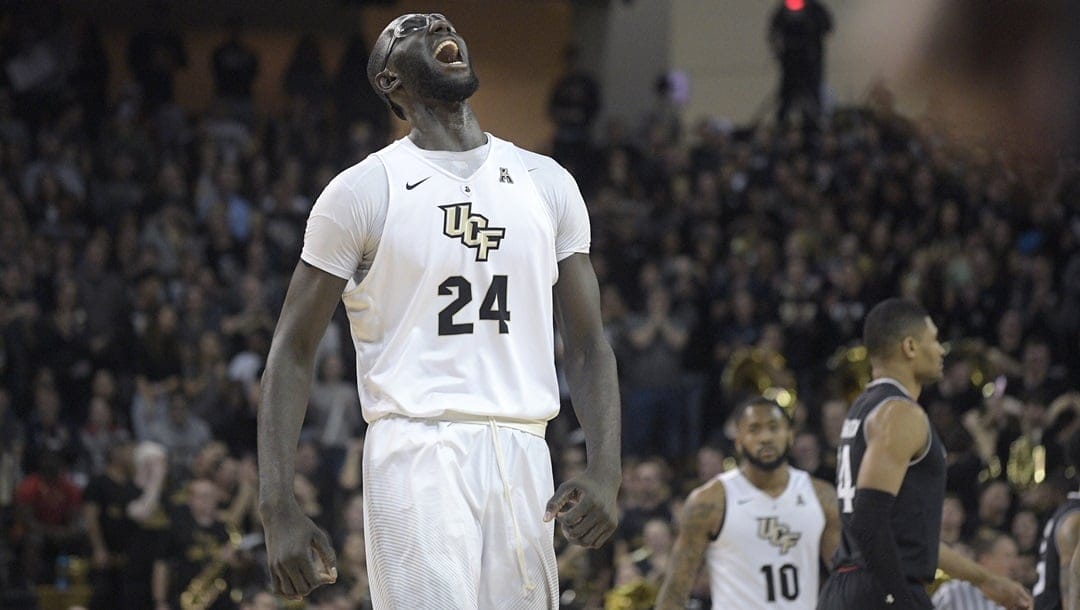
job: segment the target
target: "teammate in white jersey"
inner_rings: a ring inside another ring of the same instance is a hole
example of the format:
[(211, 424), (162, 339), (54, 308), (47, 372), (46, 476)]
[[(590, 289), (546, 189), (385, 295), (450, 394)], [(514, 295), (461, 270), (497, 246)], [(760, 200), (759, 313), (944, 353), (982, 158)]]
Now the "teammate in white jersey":
[(684, 609), (703, 561), (707, 567), (713, 608), (812, 610), (817, 603), (820, 560), (829, 561), (839, 542), (840, 524), (834, 486), (788, 465), (787, 456), (794, 439), (788, 415), (774, 402), (760, 397), (739, 408), (736, 447), (741, 457), (739, 468), (722, 474), (693, 491), (687, 499), (670, 567), (657, 602), (658, 610)]
[[(602, 332), (597, 281), (589, 259), (590, 228), (584, 202), (573, 178), (550, 158), (523, 151), (482, 131), (467, 101), (478, 85), (466, 45), (445, 17), (437, 14), (409, 14), (393, 20), (377, 39), (368, 67), (369, 81), (394, 112), (412, 125), (410, 134), (335, 177), (316, 201), (309, 218), (301, 260), (294, 272), (268, 357), (259, 420), (260, 499), (274, 592), (295, 599), (336, 578), (335, 558), (326, 535), (301, 513), (292, 495), (295, 449), (306, 406), (316, 347), (340, 298), (345, 305), (357, 354), (358, 387), (368, 427), (363, 462), (366, 537), (372, 600), (375, 608), (553, 608), (558, 606), (558, 581), (552, 543), (556, 516), (570, 541), (596, 548), (614, 532), (620, 471), (619, 404), (614, 355)], [(554, 490), (544, 427), (560, 408), (554, 362), (553, 318), (557, 320), (565, 345), (566, 375), (587, 446), (587, 469)]]

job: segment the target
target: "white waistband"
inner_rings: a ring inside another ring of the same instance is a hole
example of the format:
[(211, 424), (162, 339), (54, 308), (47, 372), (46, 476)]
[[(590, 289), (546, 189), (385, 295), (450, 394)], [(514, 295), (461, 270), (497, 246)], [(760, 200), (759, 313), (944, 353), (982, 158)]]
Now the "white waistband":
[(395, 414), (389, 414), (379, 419), (390, 417), (397, 417), (419, 421), (463, 423), (484, 426), (488, 426), (492, 423), (499, 427), (514, 429), (528, 433), (543, 439), (545, 438), (547, 421), (467, 414), (447, 411), (438, 416), (429, 418), (418, 418)]

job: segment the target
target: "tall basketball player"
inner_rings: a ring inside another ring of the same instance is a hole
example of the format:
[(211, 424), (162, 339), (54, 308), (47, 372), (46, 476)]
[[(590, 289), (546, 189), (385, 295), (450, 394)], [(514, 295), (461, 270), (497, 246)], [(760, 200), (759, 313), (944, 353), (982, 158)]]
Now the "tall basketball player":
[[(559, 602), (552, 527), (557, 516), (569, 540), (592, 548), (601, 545), (616, 528), (616, 498), (620, 477), (619, 403), (614, 355), (602, 332), (597, 281), (589, 259), (590, 229), (586, 208), (573, 177), (549, 158), (525, 151), (482, 130), (467, 100), (479, 86), (465, 42), (442, 14), (408, 14), (391, 21), (378, 38), (367, 66), (370, 83), (396, 114), (410, 123), (411, 133), (333, 178), (316, 202), (309, 217), (301, 260), (294, 272), (269, 355), (263, 382), (265, 404), (258, 415), (261, 503), (274, 591), (294, 599), (335, 578), (334, 557), (325, 534), (301, 513), (292, 496), (294, 455), (311, 381), (314, 353), (338, 300), (344, 301), (356, 350), (358, 386), (367, 430), (363, 468), (368, 564), (373, 605), (377, 608), (555, 608)], [(560, 408), (554, 364), (553, 317), (558, 320), (566, 348), (566, 375), (587, 442), (587, 468), (555, 490), (544, 427)]]
[(838, 452), (836, 487), (843, 533), (833, 561), (834, 569), (823, 589), (818, 606), (821, 610), (929, 608), (933, 607), (924, 587), (932, 581), (938, 566), (955, 578), (976, 584), (987, 597), (1008, 609), (1028, 608), (1032, 598), (1021, 585), (989, 571), (940, 543), (940, 522), (945, 489), (946, 455), (944, 447), (917, 400), (923, 386), (941, 379), (945, 350), (938, 339), (936, 326), (922, 306), (906, 299), (888, 299), (875, 306), (865, 317), (863, 339), (871, 362), (873, 379), (853, 403), (843, 424)]
[(788, 416), (776, 403), (759, 397), (746, 404), (738, 412), (736, 446), (741, 459), (739, 468), (722, 474), (693, 491), (688, 499), (673, 554), (673, 561), (658, 598), (658, 610), (684, 609), (703, 559), (707, 567), (713, 608), (813, 610), (817, 599), (820, 560), (829, 558), (838, 546), (840, 527), (834, 487), (788, 465), (787, 456), (794, 438)]

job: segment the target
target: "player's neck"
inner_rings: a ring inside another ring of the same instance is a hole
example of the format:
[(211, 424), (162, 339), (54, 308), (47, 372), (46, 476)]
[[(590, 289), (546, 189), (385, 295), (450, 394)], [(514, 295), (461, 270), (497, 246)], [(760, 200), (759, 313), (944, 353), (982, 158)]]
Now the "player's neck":
[(890, 378), (898, 382), (913, 400), (917, 400), (921, 394), (922, 386), (916, 379), (913, 372), (904, 367), (898, 366), (892, 363), (884, 362), (886, 363), (874, 363), (872, 370), (872, 379)]
[(788, 484), (790, 476), (787, 462), (772, 470), (765, 470), (757, 467), (751, 464), (745, 463), (740, 467), (741, 472), (751, 484), (772, 497), (776, 497), (782, 494), (786, 488)]
[(477, 148), (485, 144), (487, 139), (468, 103), (463, 102), (447, 105), (417, 106), (409, 117), (412, 128), (409, 134), (410, 140), (419, 148), (428, 150), (461, 152)]

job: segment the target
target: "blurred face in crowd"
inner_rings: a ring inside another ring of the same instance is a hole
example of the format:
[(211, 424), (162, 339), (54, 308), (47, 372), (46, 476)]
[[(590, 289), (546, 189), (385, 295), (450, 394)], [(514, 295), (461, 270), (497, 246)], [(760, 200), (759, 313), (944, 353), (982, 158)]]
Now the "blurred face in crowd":
[(636, 471), (636, 476), (642, 497), (648, 500), (660, 500), (664, 495), (664, 479), (661, 466), (655, 462), (651, 461), (646, 461), (637, 466)]
[(1011, 496), (1009, 488), (1007, 484), (1001, 481), (995, 481), (985, 488), (980, 496), (979, 503), (979, 512), (980, 518), (995, 524), (1004, 518), (1011, 504)]
[(978, 558), (979, 563), (993, 573), (1008, 578), (1016, 578), (1019, 570), (1018, 559), (1018, 550), (1016, 542), (1006, 535), (1002, 535), (995, 543), (990, 551)]
[(1021, 549), (1028, 550), (1034, 549), (1038, 543), (1039, 539), (1039, 524), (1038, 519), (1032, 511), (1026, 510), (1018, 512), (1014, 517), (1011, 528), (1012, 535)]
[(835, 399), (824, 402), (822, 409), (822, 426), (824, 437), (829, 446), (833, 447), (838, 446), (843, 424), (848, 408), (847, 403), (841, 400)]
[(961, 501), (955, 497), (950, 496), (945, 498), (943, 505), (941, 526), (944, 537), (949, 538), (946, 542), (956, 542), (955, 536), (958, 536), (966, 518), (966, 512)]
[(211, 521), (215, 518), (220, 493), (215, 484), (210, 481), (201, 479), (190, 482), (188, 491), (189, 497), (189, 507), (193, 516), (200, 522)]
[(798, 468), (812, 472), (816, 470), (820, 465), (821, 461), (821, 449), (820, 442), (816, 434), (809, 432), (805, 432), (797, 435), (794, 440), (791, 452), (792, 461)]
[(662, 519), (652, 519), (645, 523), (643, 530), (643, 535), (644, 545), (654, 553), (665, 553), (671, 550), (673, 539), (671, 525)]
[(723, 464), (725, 456), (722, 451), (713, 447), (705, 446), (698, 450), (696, 461), (697, 475), (700, 480), (710, 480), (723, 472)]

